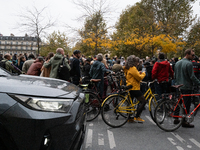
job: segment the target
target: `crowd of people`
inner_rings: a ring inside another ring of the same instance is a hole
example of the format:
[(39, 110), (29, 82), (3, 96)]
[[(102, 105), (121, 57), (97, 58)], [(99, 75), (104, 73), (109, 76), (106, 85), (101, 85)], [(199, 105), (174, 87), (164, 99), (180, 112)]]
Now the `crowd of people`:
[[(24, 74), (29, 75), (46, 77), (55, 78), (59, 79), (58, 71), (59, 65), (63, 62), (67, 67), (69, 71), (70, 77), (69, 83), (70, 82), (78, 86), (83, 76), (85, 80), (96, 79), (101, 79), (101, 81), (96, 85), (100, 92), (100, 96), (103, 97), (106, 93), (108, 83), (104, 82), (104, 77), (107, 72), (116, 72), (123, 71), (125, 75), (126, 79), (126, 85), (132, 85), (130, 92), (132, 99), (135, 97), (140, 101), (140, 104), (135, 117), (129, 120), (144, 122), (140, 117), (146, 103), (145, 99), (143, 95), (147, 89), (147, 87), (145, 84), (141, 84), (141, 81), (151, 81), (155, 80), (154, 85), (155, 91), (158, 95), (157, 99), (160, 99), (162, 94), (170, 92), (170, 86), (174, 84), (184, 84), (180, 92), (190, 94), (193, 84), (200, 85), (199, 76), (200, 78), (200, 65), (199, 60), (192, 49), (187, 49), (185, 52), (185, 57), (182, 59), (174, 58), (167, 60), (164, 53), (160, 52), (158, 58), (154, 57), (153, 58), (147, 57), (145, 59), (141, 59), (133, 55), (129, 56), (126, 60), (123, 56), (118, 57), (116, 56), (112, 58), (108, 55), (99, 54), (92, 57), (90, 56), (86, 57), (82, 54), (80, 50), (75, 50), (72, 56), (70, 57), (64, 54), (64, 50), (61, 48), (57, 48), (55, 55), (52, 51), (45, 57), (39, 56), (35, 57), (32, 53), (28, 57), (26, 54), (22, 55), (22, 54), (12, 56), (8, 53), (4, 55), (0, 54), (0, 61), (5, 62), (5, 69), (13, 73)], [(188, 113), (190, 108), (191, 102), (191, 97), (184, 98), (184, 99)], [(184, 121), (182, 125), (184, 127), (195, 127), (193, 125)], [(178, 122), (176, 119), (174, 123)]]

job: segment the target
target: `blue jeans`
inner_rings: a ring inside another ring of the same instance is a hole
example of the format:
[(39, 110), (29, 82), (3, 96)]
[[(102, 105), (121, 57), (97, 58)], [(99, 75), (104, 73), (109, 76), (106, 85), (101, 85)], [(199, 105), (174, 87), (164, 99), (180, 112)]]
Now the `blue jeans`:
[(158, 98), (157, 96), (156, 100), (157, 98), (160, 99), (162, 94), (165, 93), (169, 93), (169, 83), (167, 82), (163, 83), (159, 83), (159, 84), (156, 82), (154, 82), (155, 89), (155, 93), (158, 94)]

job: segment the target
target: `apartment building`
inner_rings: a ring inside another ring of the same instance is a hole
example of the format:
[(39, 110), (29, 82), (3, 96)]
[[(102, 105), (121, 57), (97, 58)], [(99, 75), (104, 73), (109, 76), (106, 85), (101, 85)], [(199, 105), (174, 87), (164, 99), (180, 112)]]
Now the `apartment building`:
[(37, 52), (37, 38), (35, 37), (31, 37), (27, 35), (23, 36), (15, 36), (12, 34), (9, 36), (3, 36), (1, 33), (0, 35), (0, 54), (3, 54), (8, 53), (12, 54), (12, 55), (16, 53), (18, 54), (22, 53), (21, 54), (27, 53), (27, 55), (31, 54), (31, 53), (35, 55)]

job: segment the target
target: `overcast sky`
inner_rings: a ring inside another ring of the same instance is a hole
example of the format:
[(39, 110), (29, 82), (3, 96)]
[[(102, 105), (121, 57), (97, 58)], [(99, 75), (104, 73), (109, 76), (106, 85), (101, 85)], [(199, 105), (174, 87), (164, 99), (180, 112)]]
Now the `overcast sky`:
[[(56, 30), (60, 30), (61, 32), (65, 32), (66, 28), (62, 27), (64, 22), (70, 25), (79, 28), (83, 25), (81, 23), (74, 20), (76, 18), (81, 14), (80, 10), (70, 1), (72, 0), (0, 0), (0, 33), (4, 35), (4, 36), (8, 36), (12, 33), (16, 36), (24, 36), (25, 34), (16, 29), (13, 28), (16, 27), (16, 22), (20, 22), (19, 17), (15, 16), (24, 8), (27, 7), (31, 8), (34, 4), (38, 9), (41, 9), (47, 6), (47, 8), (46, 12), (50, 14), (51, 14), (52, 18), (58, 18), (57, 26), (48, 31), (48, 33), (51, 33)], [(113, 18), (112, 20), (109, 20), (109, 25), (114, 25), (122, 11), (123, 10), (129, 5), (134, 5), (135, 3), (141, 1), (139, 0), (115, 0), (115, 5), (117, 9), (117, 12), (112, 14)], [(200, 0), (196, 0), (198, 1), (194, 4), (194, 14), (198, 14), (199, 17), (200, 15)]]

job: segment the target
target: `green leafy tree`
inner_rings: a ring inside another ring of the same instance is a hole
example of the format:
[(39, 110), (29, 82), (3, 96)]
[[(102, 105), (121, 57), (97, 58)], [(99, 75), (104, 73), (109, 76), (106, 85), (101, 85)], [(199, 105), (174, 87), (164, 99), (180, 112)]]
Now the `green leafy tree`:
[(65, 54), (68, 54), (69, 53), (68, 40), (67, 35), (66, 37), (65, 33), (61, 33), (60, 31), (57, 32), (55, 31), (47, 37), (47, 41), (45, 43), (47, 44), (43, 45), (43, 47), (41, 49), (41, 54), (42, 56), (46, 56), (49, 52), (53, 52), (56, 53), (56, 49), (60, 47), (61, 49), (62, 47), (65, 52)]
[[(137, 3), (133, 6), (128, 8), (124, 11), (122, 13), (119, 20), (116, 24), (116, 31), (111, 38), (121, 44), (115, 45), (115, 50), (113, 47), (112, 49), (114, 53), (116, 48), (120, 51), (122, 51), (125, 56), (130, 54), (134, 54), (143, 57), (147, 55), (153, 56), (157, 51), (158, 49), (166, 53), (175, 52), (178, 50), (182, 50), (185, 44), (185, 43), (180, 37), (184, 34), (186, 30), (191, 24), (194, 19), (192, 15), (191, 5), (193, 1), (185, 0), (178, 0), (174, 1), (166, 0), (143, 0), (139, 3)], [(119, 53), (118, 51), (115, 53)]]
[(186, 30), (192, 23), (192, 21), (196, 18), (193, 18), (192, 13), (192, 4), (197, 0), (142, 0), (141, 3), (141, 4), (149, 10), (154, 13), (154, 22), (160, 25), (160, 31), (165, 34), (168, 34), (172, 36), (177, 36), (175, 37), (182, 35)]
[(92, 54), (96, 54), (100, 52), (105, 52), (106, 49), (105, 48), (102, 44), (106, 41), (104, 40), (107, 39), (106, 34), (107, 33), (106, 24), (100, 11), (98, 12), (97, 12), (90, 17), (87, 17), (85, 21), (84, 27), (81, 29), (79, 33), (82, 38), (82, 49), (83, 53)]
[(193, 25), (192, 25), (190, 30), (188, 34), (187, 43), (187, 47), (191, 47), (195, 49), (195, 54), (199, 56), (200, 54), (200, 17), (197, 22)]

